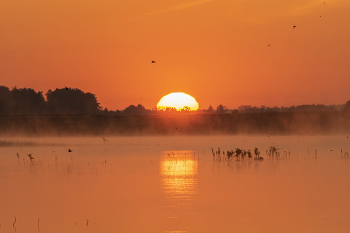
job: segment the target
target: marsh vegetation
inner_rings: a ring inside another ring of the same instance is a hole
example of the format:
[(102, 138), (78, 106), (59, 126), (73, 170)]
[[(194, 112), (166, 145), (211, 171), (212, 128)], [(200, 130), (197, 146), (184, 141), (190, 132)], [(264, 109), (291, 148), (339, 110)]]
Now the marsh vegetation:
[(212, 153), (214, 161), (222, 161), (220, 160), (227, 161), (231, 161), (234, 159), (238, 160), (242, 160), (246, 158), (249, 159), (259, 160), (263, 160), (263, 157), (260, 156), (260, 152), (258, 148), (254, 148), (254, 159), (250, 149), (246, 150), (245, 149), (235, 148), (235, 150), (227, 150), (225, 154), (225, 151), (222, 151), (222, 155), (221, 153), (220, 146), (215, 153), (213, 148), (211, 148)]

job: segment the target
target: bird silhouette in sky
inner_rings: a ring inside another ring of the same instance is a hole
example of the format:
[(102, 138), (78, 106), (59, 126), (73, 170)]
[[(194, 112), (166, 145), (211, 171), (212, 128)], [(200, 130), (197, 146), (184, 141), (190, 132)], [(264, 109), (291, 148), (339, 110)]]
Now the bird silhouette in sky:
[(268, 44), (267, 47), (271, 46), (271, 44)]
[(294, 25), (293, 28), (294, 29), (297, 27)]
[(152, 61), (152, 63), (156, 63), (156, 61)]

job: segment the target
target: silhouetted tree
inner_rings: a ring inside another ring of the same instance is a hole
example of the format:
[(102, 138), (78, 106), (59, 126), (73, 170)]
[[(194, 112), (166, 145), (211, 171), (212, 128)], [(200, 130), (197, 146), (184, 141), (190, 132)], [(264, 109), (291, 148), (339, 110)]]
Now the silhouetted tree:
[(317, 112), (326, 111), (330, 111), (335, 110), (333, 106), (327, 106), (319, 104), (318, 105), (312, 104), (314, 105), (304, 105), (292, 106), (288, 108), (288, 111), (297, 112), (308, 112), (312, 111), (314, 112), (319, 111)]
[(15, 88), (13, 88), (11, 92), (12, 102), (13, 103), (12, 108), (12, 114), (15, 115), (39, 115), (44, 113), (45, 111), (45, 100), (41, 91), (37, 92), (34, 90), (30, 88), (25, 88), (19, 89)]
[(247, 105), (241, 105), (238, 109), (239, 112), (244, 113), (268, 112), (317, 112), (332, 111), (336, 110), (336, 106), (334, 105), (332, 106), (318, 105), (312, 104), (314, 105), (302, 105), (287, 107), (282, 107), (278, 108), (277, 106), (271, 107), (267, 107), (263, 105), (259, 107), (255, 106)]
[(48, 113), (53, 114), (63, 115), (70, 114), (95, 114), (99, 112), (101, 108), (94, 94), (88, 93), (90, 92), (86, 93), (76, 88), (75, 89), (69, 88), (56, 89), (57, 89), (53, 91), (49, 90), (46, 94), (47, 100)]
[(346, 112), (349, 112), (350, 114), (350, 100), (348, 101), (344, 104), (344, 108), (342, 109)]
[(179, 111), (182, 113), (190, 113), (191, 109), (191, 108), (187, 106), (183, 106), (185, 107)]
[(235, 156), (237, 159), (237, 161), (242, 154), (243, 150), (238, 148), (236, 148), (235, 151), (236, 152)]
[(226, 107), (221, 104), (218, 106), (217, 105), (216, 112), (216, 113), (221, 114), (225, 113), (226, 109)]
[(12, 113), (12, 109), (13, 103), (12, 99), (11, 92), (8, 87), (2, 86), (0, 86), (0, 116), (4, 116), (11, 115)]
[(150, 112), (150, 110), (148, 110), (143, 106), (140, 104), (136, 105), (138, 106), (131, 105), (129, 106), (124, 110), (123, 111), (123, 115), (135, 116), (136, 115), (148, 115)]
[(213, 107), (210, 105), (207, 110), (208, 113), (213, 113), (214, 111)]
[(164, 115), (162, 114), (169, 115), (167, 114), (171, 115), (180, 113), (179, 112), (175, 107), (166, 107), (165, 109), (163, 108), (157, 108), (157, 111), (156, 109), (155, 114), (159, 114)]

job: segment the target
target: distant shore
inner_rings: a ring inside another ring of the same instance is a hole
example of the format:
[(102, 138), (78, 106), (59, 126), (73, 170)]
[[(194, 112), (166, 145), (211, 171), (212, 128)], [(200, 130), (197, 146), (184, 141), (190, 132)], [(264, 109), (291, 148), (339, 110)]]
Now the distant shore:
[(272, 112), (250, 113), (216, 114), (161, 115), (154, 116), (116, 116), (94, 115), (63, 115), (41, 116), (14, 116), (0, 117), (0, 136), (8, 135), (15, 136), (23, 135), (28, 136), (77, 136), (81, 135), (102, 136), (113, 135), (117, 136), (148, 135), (193, 135), (230, 134), (234, 135), (245, 134), (280, 135), (315, 134), (345, 134), (350, 133), (350, 114), (340, 111), (328, 111), (326, 112)]

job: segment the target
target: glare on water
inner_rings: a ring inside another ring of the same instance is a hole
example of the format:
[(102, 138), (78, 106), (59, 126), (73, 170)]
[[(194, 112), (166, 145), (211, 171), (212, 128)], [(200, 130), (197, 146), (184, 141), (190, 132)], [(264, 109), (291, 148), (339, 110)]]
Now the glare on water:
[[(215, 232), (350, 232), (350, 162), (349, 158), (350, 142), (346, 136), (287, 136), (283, 137), (243, 136), (198, 136), (196, 137), (133, 137), (99, 138), (34, 138), (0, 139), (12, 143), (3, 143), (0, 149), (0, 232), (53, 232), (160, 232), (164, 233)], [(253, 151), (256, 146), (265, 160), (243, 159), (233, 158), (229, 160), (222, 152), (239, 148)], [(270, 157), (266, 151), (271, 145), (279, 149), (279, 157)]]
[(166, 155), (163, 155), (160, 164), (160, 173), (162, 177), (162, 186), (164, 190), (165, 195), (169, 198), (174, 199), (172, 198), (185, 200), (192, 199), (194, 194), (196, 193), (198, 166), (198, 162), (193, 154), (193, 151), (177, 151), (176, 154), (173, 152), (166, 152)]

